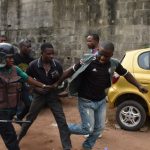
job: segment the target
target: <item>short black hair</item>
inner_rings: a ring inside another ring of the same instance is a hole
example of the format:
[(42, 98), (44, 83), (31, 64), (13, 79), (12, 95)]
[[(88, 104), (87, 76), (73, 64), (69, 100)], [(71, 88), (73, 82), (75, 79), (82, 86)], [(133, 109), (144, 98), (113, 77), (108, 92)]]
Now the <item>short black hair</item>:
[(5, 38), (7, 41), (8, 39), (6, 35), (2, 35), (1, 33), (0, 38)]
[(99, 40), (99, 35), (96, 33), (91, 33), (87, 36), (92, 36), (95, 41), (99, 42), (100, 38)]
[(7, 37), (7, 36), (3, 34), (1, 34), (0, 37), (8, 38)]
[(105, 41), (101, 43), (100, 46), (105, 49), (109, 50), (114, 51), (114, 44), (112, 42), (108, 41)]
[(43, 43), (41, 46), (41, 52), (45, 52), (43, 51), (47, 48), (52, 48), (53, 50), (53, 45), (50, 43)]

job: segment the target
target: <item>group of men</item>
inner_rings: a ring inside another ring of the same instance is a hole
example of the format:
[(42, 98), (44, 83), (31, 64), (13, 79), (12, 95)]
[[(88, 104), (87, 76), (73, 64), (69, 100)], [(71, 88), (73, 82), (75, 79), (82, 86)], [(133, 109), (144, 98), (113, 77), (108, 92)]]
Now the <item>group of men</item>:
[[(98, 34), (89, 34), (87, 37), (87, 45), (90, 50), (88, 55), (84, 55), (79, 62), (64, 71), (60, 63), (55, 59), (54, 54), (54, 49), (52, 44), (48, 43), (43, 43), (41, 46), (41, 56), (37, 59), (34, 60), (28, 55), (31, 50), (31, 41), (21, 41), (19, 44), (20, 54), (15, 54), (9, 50), (13, 49), (11, 45), (7, 43), (0, 45), (0, 53), (4, 53), (6, 62), (4, 66), (0, 67), (0, 77), (2, 81), (0, 87), (7, 85), (8, 87), (8, 79), (11, 75), (17, 77), (21, 77), (22, 86), (22, 90), (21, 95), (25, 105), (25, 110), (19, 114), (16, 115), (16, 119), (22, 120), (26, 114), (26, 122), (21, 124), (21, 130), (17, 137), (14, 129), (11, 122), (4, 123), (0, 122), (0, 133), (5, 143), (6, 147), (10, 150), (19, 150), (19, 142), (26, 134), (29, 128), (33, 122), (36, 118), (41, 109), (46, 105), (48, 106), (53, 114), (58, 126), (60, 137), (62, 144), (63, 150), (71, 150), (72, 147), (70, 137), (71, 134), (88, 135), (82, 146), (83, 150), (91, 150), (99, 136), (101, 135), (105, 127), (106, 105), (106, 94), (105, 90), (111, 86), (111, 78), (115, 70), (119, 75), (126, 77), (124, 78), (138, 88), (141, 92), (145, 93), (149, 91), (140, 85), (132, 75), (120, 64), (118, 60), (112, 58), (114, 50), (114, 45), (110, 42), (103, 42), (99, 43), (99, 38)], [(78, 96), (78, 107), (82, 122), (79, 124), (69, 123), (67, 124), (66, 120), (61, 103), (58, 95), (57, 88), (66, 78), (70, 78), (69, 89), (69, 94)], [(17, 99), (15, 105), (11, 105), (10, 106), (11, 102), (8, 95), (6, 98), (6, 95), (0, 104), (0, 112), (4, 117), (0, 118), (4, 120), (12, 119), (15, 113), (17, 105)], [(28, 86), (25, 82), (34, 85), (32, 92), (33, 98), (32, 103), (29, 99)], [(25, 72), (22, 71), (19, 67), (21, 67)], [(26, 62), (27, 66), (22, 64)], [(18, 80), (11, 83), (17, 83)], [(1, 105), (5, 102), (5, 106)], [(19, 66), (18, 68), (13, 63)], [(26, 105), (26, 101), (29, 102)], [(4, 130), (7, 131), (4, 134)], [(5, 84), (3, 83), (5, 80)], [(13, 111), (13, 113), (9, 113)]]

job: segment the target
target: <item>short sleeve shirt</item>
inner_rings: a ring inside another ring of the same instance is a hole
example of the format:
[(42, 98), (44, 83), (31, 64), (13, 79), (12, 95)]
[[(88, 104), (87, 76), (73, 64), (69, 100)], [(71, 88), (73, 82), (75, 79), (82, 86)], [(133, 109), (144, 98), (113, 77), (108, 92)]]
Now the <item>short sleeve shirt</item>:
[(48, 72), (47, 75), (43, 66), (43, 64), (41, 58), (40, 58), (38, 59), (37, 59), (33, 61), (29, 64), (29, 66), (27, 70), (27, 74), (32, 77), (41, 82), (45, 84), (50, 85), (58, 81), (62, 74), (63, 74), (63, 70), (61, 65), (57, 60), (53, 60), (49, 62), (51, 66), (51, 68)]
[[(81, 97), (95, 101), (98, 101), (102, 99), (106, 96), (105, 91), (105, 89), (111, 86), (110, 75), (109, 71), (110, 67), (110, 62), (109, 62), (106, 64), (102, 64), (97, 60), (95, 60), (91, 62), (91, 63), (86, 69), (82, 74), (81, 72), (81, 83), (78, 92), (79, 97)], [(119, 63), (115, 71), (120, 75), (122, 75), (126, 74), (127, 70)]]

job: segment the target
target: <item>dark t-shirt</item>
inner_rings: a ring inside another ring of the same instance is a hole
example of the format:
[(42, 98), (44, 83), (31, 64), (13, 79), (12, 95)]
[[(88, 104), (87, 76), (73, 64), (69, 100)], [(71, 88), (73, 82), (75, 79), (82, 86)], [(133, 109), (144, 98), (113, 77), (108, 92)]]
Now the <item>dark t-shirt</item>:
[(21, 68), (23, 71), (27, 71), (26, 70), (28, 67), (30, 62), (34, 60), (30, 55), (24, 56), (22, 56), (18, 53), (14, 55), (14, 64)]
[[(81, 97), (92, 100), (93, 101), (98, 101), (102, 99), (106, 96), (105, 91), (106, 88), (110, 87), (111, 83), (110, 79), (110, 75), (109, 71), (110, 67), (110, 62), (106, 64), (102, 64), (97, 60), (95, 60), (91, 62), (91, 63), (81, 75), (82, 80), (78, 91), (78, 96)], [(127, 71), (128, 70), (124, 69), (122, 65), (120, 63), (116, 69), (116, 72), (120, 75), (124, 75)]]
[(47, 75), (43, 66), (43, 64), (41, 58), (40, 58), (38, 59), (37, 59), (33, 61), (29, 64), (29, 66), (27, 70), (27, 74), (32, 77), (41, 82), (45, 84), (50, 85), (54, 83), (59, 80), (59, 79), (62, 75), (63, 74), (63, 70), (61, 64), (56, 60), (54, 60), (54, 59), (49, 62), (51, 66), (51, 68), (48, 72)]

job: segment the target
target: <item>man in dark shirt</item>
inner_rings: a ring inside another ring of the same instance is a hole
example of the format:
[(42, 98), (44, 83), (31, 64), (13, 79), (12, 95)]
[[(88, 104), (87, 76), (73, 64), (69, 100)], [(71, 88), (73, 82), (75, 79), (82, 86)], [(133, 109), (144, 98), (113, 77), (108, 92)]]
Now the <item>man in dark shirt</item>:
[[(59, 99), (58, 94), (56, 89), (54, 89), (50, 92), (41, 88), (34, 88), (33, 91), (33, 100), (28, 114), (27, 115), (26, 120), (31, 121), (31, 124), (23, 124), (22, 127), (20, 134), (19, 132), (18, 140), (20, 141), (22, 138), (26, 133), (32, 123), (36, 118), (41, 109), (46, 105), (50, 108), (58, 125), (61, 140), (62, 144), (64, 150), (69, 150), (71, 149), (70, 132), (69, 132), (65, 117), (63, 110), (62, 105)], [(54, 54), (54, 50), (52, 45), (49, 43), (43, 43), (41, 47), (41, 57), (31, 62), (28, 69), (27, 70), (27, 74), (39, 81), (48, 85), (52, 85), (59, 80), (63, 73), (63, 71), (62, 67), (58, 61), (53, 58)]]
[[(22, 39), (19, 43), (19, 47), (20, 53), (16, 53), (14, 56), (14, 64), (21, 68), (22, 70), (26, 72), (26, 68), (27, 69), (30, 62), (34, 60), (35, 59), (30, 56), (31, 48), (31, 41), (27, 39)], [(17, 120), (22, 120), (28, 112), (31, 104), (31, 95), (29, 93), (29, 85), (27, 83), (23, 83), (22, 86), (22, 90), (21, 99), (24, 105), (22, 106), (23, 107), (19, 106), (18, 111), (15, 118)]]
[(91, 53), (94, 54), (99, 50), (99, 35), (95, 33), (92, 33), (88, 35), (86, 39), (87, 45)]
[(76, 124), (74, 123), (68, 124), (69, 129), (72, 134), (85, 135), (89, 134), (89, 135), (86, 139), (83, 144), (83, 149), (86, 150), (91, 150), (99, 136), (103, 131), (105, 126), (106, 108), (106, 94), (105, 90), (111, 85), (111, 77), (114, 71), (125, 78), (126, 80), (138, 88), (141, 92), (145, 93), (148, 91), (144, 87), (140, 85), (132, 75), (116, 60), (112, 58), (114, 50), (114, 45), (110, 42), (103, 42), (100, 46), (98, 53), (98, 54), (90, 59), (88, 57), (88, 61), (82, 62), (81, 63), (83, 64), (77, 64), (71, 68), (66, 70), (61, 78), (58, 83), (67, 77), (72, 75), (73, 74), (71, 82), (76, 81), (73, 83), (78, 83), (78, 87), (77, 84), (71, 84), (74, 85), (76, 90), (70, 90), (78, 94), (78, 106), (82, 122), (81, 124)]
[(19, 47), (20, 53), (16, 53), (14, 56), (14, 61), (15, 65), (16, 65), (22, 69), (23, 71), (27, 71), (25, 70), (27, 69), (30, 62), (34, 60), (34, 59), (35, 58), (31, 57), (30, 53), (31, 55), (31, 49), (32, 51), (31, 46), (31, 41), (28, 39), (22, 39), (19, 43)]
[[(87, 99), (91, 99), (95, 101), (99, 101), (99, 100), (104, 98), (106, 96), (105, 91), (106, 88), (110, 87), (111, 83), (110, 78), (109, 67), (110, 69), (110, 62), (105, 63), (105, 65), (101, 63), (100, 63), (98, 59), (94, 60), (91, 63), (87, 68), (81, 75), (82, 75), (82, 83), (79, 88), (78, 92), (78, 96), (81, 97), (83, 97)], [(118, 64), (118, 65), (115, 71), (120, 75), (124, 75), (127, 71), (127, 70), (123, 68), (121, 64)]]

